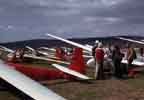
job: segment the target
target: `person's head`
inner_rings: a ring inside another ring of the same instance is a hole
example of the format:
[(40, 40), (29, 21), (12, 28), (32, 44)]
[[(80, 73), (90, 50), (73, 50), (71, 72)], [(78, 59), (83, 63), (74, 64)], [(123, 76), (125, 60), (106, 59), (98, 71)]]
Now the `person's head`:
[(116, 51), (119, 51), (120, 49), (118, 45), (114, 45), (116, 46), (114, 47)]
[(103, 46), (103, 45), (100, 41), (98, 44), (98, 48), (102, 48)]
[(98, 44), (99, 42), (99, 40), (95, 40), (95, 44)]

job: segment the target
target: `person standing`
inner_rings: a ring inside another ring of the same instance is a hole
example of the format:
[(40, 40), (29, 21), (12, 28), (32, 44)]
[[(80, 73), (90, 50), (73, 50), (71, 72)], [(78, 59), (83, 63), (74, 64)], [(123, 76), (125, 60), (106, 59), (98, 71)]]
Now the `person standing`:
[(94, 66), (95, 67), (96, 66), (96, 62), (95, 55), (96, 49), (98, 46), (99, 41), (97, 40), (95, 40), (95, 43), (93, 47), (92, 48), (92, 54), (91, 52), (93, 59), (91, 59), (91, 61), (86, 64), (89, 66)]
[(114, 67), (114, 76), (117, 78), (122, 78), (123, 72), (122, 73), (121, 63), (123, 56), (123, 55), (120, 51), (120, 50), (119, 46), (115, 45), (117, 46), (114, 46), (114, 49), (112, 53), (112, 59)]
[(132, 64), (133, 60), (137, 58), (136, 52), (135, 52), (134, 48), (132, 48), (130, 44), (128, 44), (127, 49), (127, 54), (126, 58), (128, 62), (127, 71), (127, 73), (129, 77), (133, 77), (135, 72), (133, 69), (133, 65)]
[(103, 44), (101, 43), (99, 43), (98, 46), (95, 51), (95, 55), (96, 65), (95, 74), (95, 78), (99, 80), (104, 79), (104, 67), (103, 69), (104, 55)]
[(100, 41), (96, 40), (94, 45), (92, 49), (92, 55), (95, 59), (95, 51), (98, 46), (99, 42)]
[(144, 48), (139, 48), (139, 54), (140, 56), (139, 57), (140, 61), (144, 62)]
[(134, 49), (134, 47), (133, 49), (129, 43), (127, 46), (127, 54), (126, 58), (128, 62), (128, 67), (132, 67), (132, 64), (133, 60), (137, 58), (136, 53)]
[(144, 55), (144, 48), (139, 48), (139, 52), (141, 57), (143, 57)]

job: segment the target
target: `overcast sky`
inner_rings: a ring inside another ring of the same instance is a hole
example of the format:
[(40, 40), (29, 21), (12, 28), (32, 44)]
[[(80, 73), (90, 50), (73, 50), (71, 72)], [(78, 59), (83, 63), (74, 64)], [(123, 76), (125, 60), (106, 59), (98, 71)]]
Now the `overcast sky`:
[(46, 33), (50, 33), (67, 38), (78, 37), (89, 37), (117, 35), (121, 34), (140, 35), (144, 35), (144, 0), (0, 0), (0, 42), (15, 41), (31, 39), (40, 38), (45, 38), (44, 34)]

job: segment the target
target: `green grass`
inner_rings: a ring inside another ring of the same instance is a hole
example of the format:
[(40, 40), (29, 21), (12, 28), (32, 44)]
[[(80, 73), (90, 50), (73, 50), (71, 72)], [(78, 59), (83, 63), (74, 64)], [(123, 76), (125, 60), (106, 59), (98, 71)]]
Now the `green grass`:
[(9, 92), (7, 91), (0, 91), (0, 100), (19, 100), (19, 98), (18, 98)]
[(135, 76), (136, 77), (130, 78), (124, 82), (127, 82), (125, 83), (136, 89), (144, 89), (144, 71), (142, 71), (138, 72)]
[(144, 90), (144, 74), (138, 73), (140, 74), (137, 74), (135, 78), (128, 79), (127, 82), (129, 85), (135, 88), (140, 89), (138, 88), (143, 88)]
[(34, 66), (47, 67), (51, 67), (52, 65), (47, 63), (47, 62), (42, 61), (38, 61), (36, 62), (28, 63), (24, 63), (22, 64)]

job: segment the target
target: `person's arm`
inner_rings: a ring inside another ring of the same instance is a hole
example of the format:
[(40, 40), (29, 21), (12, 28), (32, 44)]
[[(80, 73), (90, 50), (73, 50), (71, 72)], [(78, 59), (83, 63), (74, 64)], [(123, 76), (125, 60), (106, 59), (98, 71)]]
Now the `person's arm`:
[(96, 47), (95, 45), (92, 49), (92, 56), (95, 57), (95, 53)]
[(130, 47), (129, 51), (128, 60), (132, 57), (133, 51)]
[(115, 57), (115, 50), (113, 50), (112, 53), (112, 59), (116, 58)]

